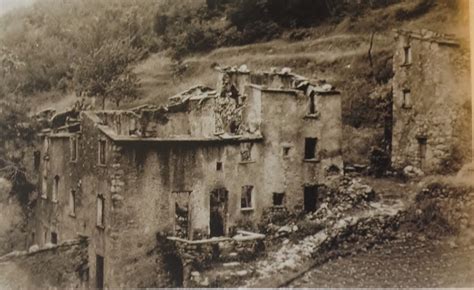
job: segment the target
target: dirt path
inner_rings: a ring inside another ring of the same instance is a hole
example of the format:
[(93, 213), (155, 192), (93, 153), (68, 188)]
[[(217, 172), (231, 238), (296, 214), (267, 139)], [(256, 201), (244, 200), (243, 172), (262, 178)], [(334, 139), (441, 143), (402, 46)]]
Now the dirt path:
[(329, 287), (360, 288), (383, 287), (474, 287), (474, 246), (460, 248), (449, 246), (448, 241), (420, 241), (414, 238), (406, 241), (395, 241), (381, 245), (364, 253), (334, 260), (311, 270), (301, 277), (292, 282), (288, 287), (311, 287), (322, 288)]

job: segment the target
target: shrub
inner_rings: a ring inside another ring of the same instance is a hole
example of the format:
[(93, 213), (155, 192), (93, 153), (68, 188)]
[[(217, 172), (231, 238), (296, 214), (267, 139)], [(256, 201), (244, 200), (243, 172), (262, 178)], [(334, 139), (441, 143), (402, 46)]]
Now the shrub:
[(136, 98), (138, 85), (136, 76), (128, 67), (130, 63), (140, 58), (141, 54), (140, 50), (132, 48), (126, 41), (120, 40), (105, 44), (97, 50), (81, 59), (75, 71), (75, 83), (78, 95), (84, 95), (90, 97), (102, 97), (102, 108), (105, 108), (105, 99), (110, 98), (115, 102), (118, 107), (120, 101), (126, 98)]
[(426, 13), (432, 8), (435, 3), (435, 0), (418, 0), (414, 5), (409, 8), (402, 8), (397, 11), (395, 15), (396, 19), (400, 21), (403, 20), (408, 20), (422, 15)]
[(272, 22), (255, 21), (255, 22), (247, 24), (242, 33), (241, 43), (244, 44), (252, 43), (260, 41), (265, 41), (277, 37), (281, 34), (281, 29), (276, 23)]

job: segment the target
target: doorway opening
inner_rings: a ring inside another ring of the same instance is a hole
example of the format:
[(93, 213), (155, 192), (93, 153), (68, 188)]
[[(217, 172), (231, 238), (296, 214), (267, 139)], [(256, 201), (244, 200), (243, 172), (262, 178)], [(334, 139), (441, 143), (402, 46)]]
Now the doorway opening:
[(188, 239), (192, 238), (190, 232), (191, 228), (190, 223), (191, 223), (190, 216), (190, 205), (189, 207), (190, 200), (190, 196), (191, 192), (187, 191), (182, 192), (174, 192), (175, 206), (175, 221), (174, 225), (175, 229), (175, 236), (184, 239)]
[(164, 262), (166, 271), (169, 273), (171, 282), (170, 280), (171, 285), (170, 286), (175, 288), (177, 287), (179, 288), (183, 286), (183, 265), (181, 260), (180, 257), (175, 254), (166, 254), (164, 257)]
[(96, 288), (101, 289), (105, 288), (104, 287), (104, 257), (99, 255), (96, 255)]
[(427, 138), (425, 137), (418, 137), (419, 152), (420, 164), (420, 168), (422, 171), (425, 165), (427, 149)]
[(225, 188), (221, 188), (215, 190), (211, 192), (210, 199), (210, 237), (216, 237), (225, 236), (226, 232), (226, 220), (227, 210), (228, 196), (228, 192)]
[(318, 200), (318, 186), (314, 185), (310, 185), (312, 186), (305, 186), (304, 189), (304, 211), (307, 212), (314, 212), (319, 207)]

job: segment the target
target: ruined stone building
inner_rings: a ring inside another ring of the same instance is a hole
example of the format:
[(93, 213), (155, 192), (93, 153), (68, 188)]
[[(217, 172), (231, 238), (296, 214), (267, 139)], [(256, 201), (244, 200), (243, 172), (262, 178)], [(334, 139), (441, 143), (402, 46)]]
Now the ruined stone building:
[(156, 285), (154, 281), (162, 281), (156, 286), (167, 286), (164, 267), (153, 254), (157, 243), (157, 235), (175, 237), (181, 240), (202, 240), (214, 237), (232, 236), (240, 229), (253, 230), (269, 214), (275, 211), (299, 212), (312, 211), (318, 206), (318, 187), (326, 182), (329, 177), (342, 173), (341, 140), (341, 96), (330, 84), (314, 83), (285, 69), (279, 72), (251, 73), (243, 65), (240, 69), (230, 68), (220, 70), (216, 90), (198, 86), (171, 98), (169, 105), (162, 107), (144, 106), (129, 110), (99, 111), (83, 111), (74, 116), (54, 117), (52, 127), (42, 132), (41, 160), (38, 169), (41, 176), (39, 187), (40, 191), (31, 225), (30, 245), (37, 244), (41, 247), (81, 236), (89, 238), (89, 263), (83, 274), (91, 287), (137, 287), (136, 281), (142, 281), (143, 286)]
[(468, 162), (471, 158), (471, 103), (470, 88), (469, 55), (456, 39), (451, 36), (443, 35), (428, 31), (415, 32), (402, 30), (396, 30), (396, 48), (393, 65), (395, 74), (393, 84), (393, 123), (392, 146), (392, 166), (396, 168), (403, 168), (409, 165), (419, 168), (426, 173), (448, 172), (459, 169), (462, 164)]

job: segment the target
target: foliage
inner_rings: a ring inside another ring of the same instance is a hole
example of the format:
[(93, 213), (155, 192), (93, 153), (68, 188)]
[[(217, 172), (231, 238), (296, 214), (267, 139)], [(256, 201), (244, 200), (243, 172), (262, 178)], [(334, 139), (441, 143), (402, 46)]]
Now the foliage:
[[(332, 18), (336, 20), (340, 17), (361, 13), (364, 9), (381, 8), (403, 0), (376, 0), (360, 1), (338, 0), (135, 0), (83, 0), (69, 1), (41, 0), (31, 6), (0, 17), (0, 40), (2, 44), (0, 51), (0, 97), (11, 93), (21, 96), (30, 96), (42, 91), (56, 90), (65, 93), (75, 91), (91, 96), (108, 93), (102, 98), (109, 98), (116, 104), (120, 104), (122, 98), (135, 98), (136, 77), (127, 69), (123, 60), (129, 65), (151, 52), (166, 51), (176, 60), (195, 53), (206, 52), (217, 47), (239, 45), (269, 40), (279, 36), (285, 29), (310, 27)], [(414, 11), (419, 14), (430, 7), (420, 4)], [(112, 56), (118, 56), (120, 64), (110, 60)], [(425, 4), (433, 0), (417, 0)], [(295, 41), (305, 36), (295, 35)], [(99, 67), (106, 63), (105, 69)], [(388, 75), (381, 75), (382, 80)], [(103, 75), (112, 72), (111, 76)]]
[(102, 108), (104, 108), (106, 98), (111, 98), (118, 107), (123, 99), (133, 99), (137, 97), (138, 81), (136, 76), (129, 67), (130, 63), (138, 59), (140, 54), (140, 50), (132, 47), (130, 42), (126, 44), (126, 40), (119, 40), (113, 42), (107, 43), (92, 53), (81, 58), (75, 70), (75, 76), (74, 80), (77, 95), (92, 97), (102, 97)]
[(26, 104), (11, 99), (1, 103), (0, 116), (0, 176), (8, 179), (12, 185), (12, 190), (22, 205), (28, 204), (28, 194), (32, 191), (34, 187), (29, 181), (26, 172), (22, 163), (25, 157), (25, 152), (28, 147), (33, 145), (36, 137), (37, 127), (35, 123), (31, 121), (24, 110)]
[[(396, 14), (396, 18), (399, 20), (408, 20), (419, 16), (425, 13), (434, 5), (436, 1), (434, 0), (416, 0), (418, 1), (414, 1), (414, 3), (411, 7), (407, 8), (402, 8), (398, 10)], [(457, 2), (455, 1), (450, 1), (453, 2)]]
[[(30, 96), (42, 91), (57, 90), (65, 93), (74, 89), (74, 79), (79, 79), (75, 74), (79, 72), (78, 68), (90, 59), (94, 60), (95, 53), (102, 49), (108, 49), (111, 44), (120, 45), (118, 41), (123, 41), (124, 50), (128, 50), (129, 46), (140, 51), (140, 57), (145, 52), (157, 50), (156, 37), (153, 30), (153, 20), (158, 7), (164, 1), (144, 0), (105, 0), (97, 1), (89, 0), (67, 1), (44, 0), (35, 2), (32, 6), (4, 15), (0, 20), (0, 40), (2, 44), (0, 48), (0, 96), (12, 93), (22, 96)], [(134, 77), (126, 74), (120, 78), (115, 76), (109, 80), (114, 82), (111, 86), (122, 86)], [(133, 61), (138, 58), (129, 57), (126, 61)], [(95, 67), (96, 63), (88, 62)]]

